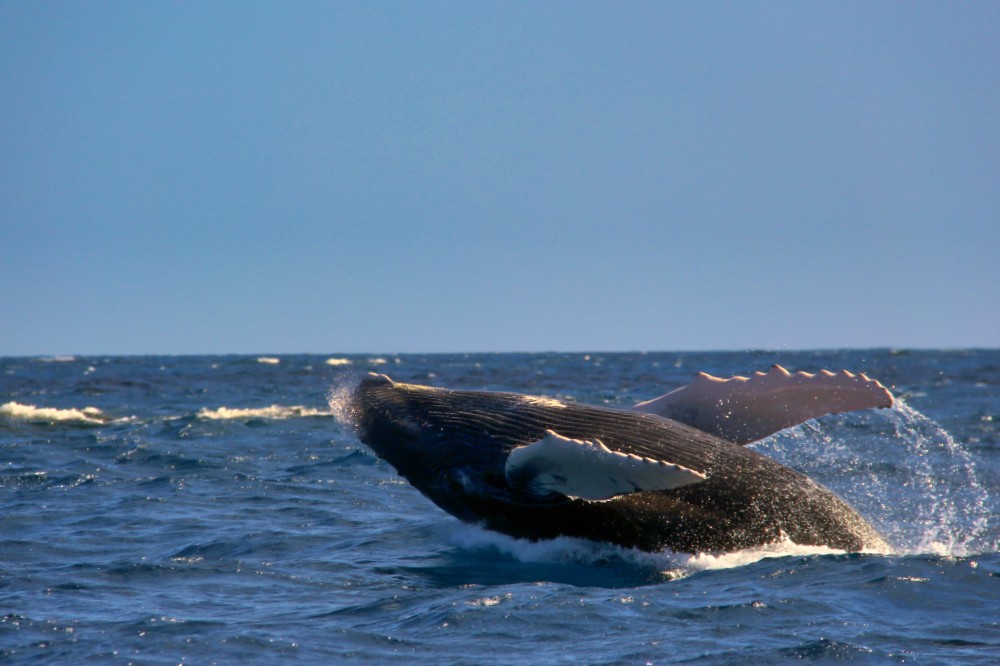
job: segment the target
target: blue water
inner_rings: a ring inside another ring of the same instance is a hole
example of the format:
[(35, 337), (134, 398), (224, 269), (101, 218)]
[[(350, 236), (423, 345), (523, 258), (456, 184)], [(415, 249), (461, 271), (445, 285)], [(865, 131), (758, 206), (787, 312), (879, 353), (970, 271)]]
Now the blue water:
[[(6, 663), (253, 663), (558, 664), (768, 663), (793, 658), (809, 662), (948, 664), (1000, 663), (1000, 519), (996, 518), (1000, 481), (1000, 351), (455, 355), (367, 357), (287, 356), (0, 358), (0, 660)], [(901, 404), (892, 410), (826, 417), (774, 436), (754, 446), (838, 491), (886, 534), (894, 546), (892, 554), (851, 554), (786, 544), (719, 556), (637, 552), (568, 538), (531, 544), (462, 524), (432, 505), (366, 450), (336, 417), (345, 389), (371, 368), (406, 381), (458, 388), (510, 390), (623, 407), (687, 383), (699, 369), (722, 376), (767, 369), (775, 361), (792, 370), (847, 369), (866, 372), (892, 387)]]

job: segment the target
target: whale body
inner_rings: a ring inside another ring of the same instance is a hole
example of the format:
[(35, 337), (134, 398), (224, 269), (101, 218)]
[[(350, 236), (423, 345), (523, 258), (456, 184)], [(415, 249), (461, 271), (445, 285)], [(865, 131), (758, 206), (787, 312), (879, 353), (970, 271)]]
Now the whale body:
[(883, 537), (842, 498), (804, 475), (735, 442), (658, 414), (572, 403), (513, 393), (451, 390), (392, 381), (388, 376), (369, 374), (352, 393), (350, 407), (359, 438), (432, 502), (456, 517), (514, 537), (535, 540), (570, 536), (649, 551), (724, 552), (772, 543), (786, 538), (796, 543), (852, 551), (889, 549)]

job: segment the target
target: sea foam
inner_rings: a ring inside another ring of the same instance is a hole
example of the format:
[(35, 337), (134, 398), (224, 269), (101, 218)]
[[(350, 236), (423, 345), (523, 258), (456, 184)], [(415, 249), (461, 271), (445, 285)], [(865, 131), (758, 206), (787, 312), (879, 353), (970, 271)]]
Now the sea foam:
[(223, 406), (215, 409), (203, 408), (197, 412), (197, 417), (202, 419), (211, 420), (271, 419), (277, 420), (301, 417), (333, 416), (332, 411), (302, 406), (292, 406), (272, 405), (267, 407), (253, 408), (232, 408)]
[(846, 551), (820, 546), (808, 546), (797, 544), (786, 538), (773, 543), (725, 553), (686, 553), (667, 550), (652, 552), (572, 537), (560, 537), (537, 541), (519, 539), (471, 524), (454, 523), (445, 537), (451, 545), (468, 550), (492, 549), (523, 563), (566, 563), (592, 565), (610, 562), (617, 562), (646, 569), (654, 569), (670, 579), (682, 578), (701, 571), (741, 567), (769, 558), (844, 555)]
[(5, 417), (9, 419), (33, 422), (79, 422), (100, 424), (108, 421), (100, 409), (93, 407), (86, 407), (82, 409), (66, 408), (38, 407), (34, 405), (22, 404), (13, 401), (0, 405), (0, 417)]

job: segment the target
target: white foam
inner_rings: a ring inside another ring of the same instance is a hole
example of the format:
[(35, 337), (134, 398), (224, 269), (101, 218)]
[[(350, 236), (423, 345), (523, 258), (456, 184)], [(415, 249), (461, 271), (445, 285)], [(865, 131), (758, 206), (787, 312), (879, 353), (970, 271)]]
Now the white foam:
[(272, 405), (267, 407), (257, 408), (231, 408), (223, 406), (216, 409), (203, 408), (197, 412), (197, 417), (202, 419), (213, 420), (268, 419), (278, 420), (301, 417), (334, 416), (331, 411), (302, 406), (290, 406)]
[(280, 359), (275, 357), (258, 357), (257, 362), (261, 364), (276, 365), (280, 363)]
[(561, 537), (538, 541), (518, 539), (471, 524), (455, 523), (447, 535), (447, 540), (456, 547), (471, 550), (494, 549), (521, 562), (530, 563), (572, 563), (588, 565), (618, 560), (639, 567), (655, 569), (672, 578), (680, 578), (702, 571), (742, 567), (768, 558), (801, 557), (845, 554), (845, 551), (822, 546), (805, 546), (797, 544), (786, 538), (774, 543), (726, 553), (701, 553), (697, 554), (669, 551), (650, 552), (572, 537)]
[(86, 407), (82, 409), (41, 407), (17, 403), (13, 401), (0, 405), (0, 416), (12, 419), (33, 422), (67, 422), (104, 423), (109, 421), (97, 407)]
[(777, 542), (727, 553), (674, 554), (682, 563), (684, 567), (692, 572), (706, 570), (725, 569), (743, 566), (770, 558), (820, 556), (821, 555), (845, 555), (847, 551), (821, 546), (803, 545), (797, 544), (786, 537)]
[(351, 359), (345, 358), (338, 358), (334, 357), (332, 358), (328, 358), (325, 362), (326, 365), (335, 366), (343, 366), (352, 364)]

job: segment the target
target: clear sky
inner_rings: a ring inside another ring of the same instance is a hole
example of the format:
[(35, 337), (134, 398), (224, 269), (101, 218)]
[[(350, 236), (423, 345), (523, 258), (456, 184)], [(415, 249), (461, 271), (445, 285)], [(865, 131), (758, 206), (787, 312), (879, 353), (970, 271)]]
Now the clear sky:
[(851, 347), (998, 347), (1000, 341), (1000, 2), (250, 2), (0, 1), (0, 355), (69, 354), (795, 349)]

